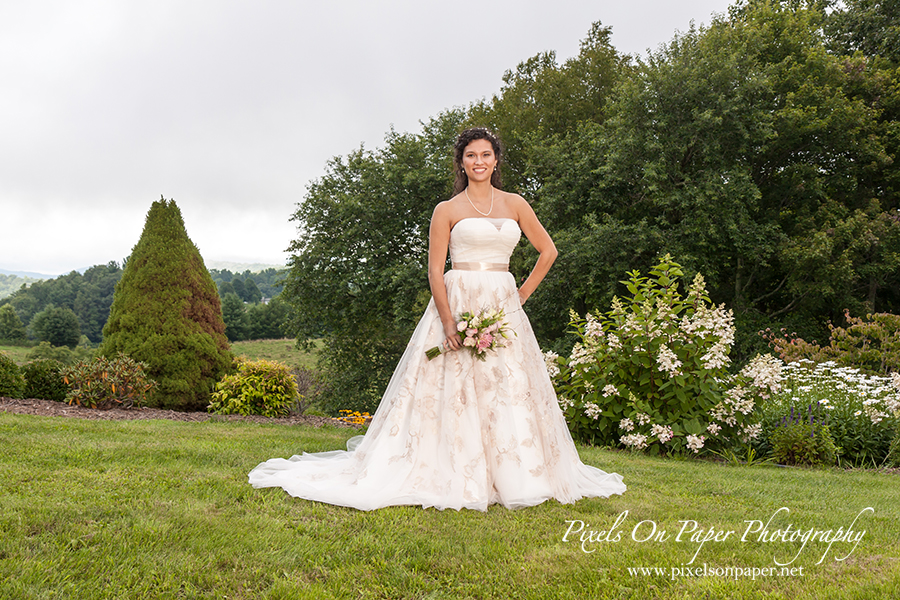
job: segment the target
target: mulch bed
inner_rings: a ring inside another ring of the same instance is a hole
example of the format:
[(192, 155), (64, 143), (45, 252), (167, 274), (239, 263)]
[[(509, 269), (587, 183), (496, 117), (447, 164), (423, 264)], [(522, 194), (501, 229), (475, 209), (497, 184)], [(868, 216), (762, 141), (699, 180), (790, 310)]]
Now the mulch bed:
[(306, 425), (317, 427), (325, 425), (358, 428), (359, 426), (328, 417), (307, 415), (295, 415), (279, 418), (256, 416), (226, 415), (217, 415), (204, 412), (186, 412), (149, 408), (114, 408), (106, 410), (92, 409), (79, 406), (71, 406), (63, 402), (35, 399), (16, 399), (0, 397), (0, 412), (57, 417), (69, 417), (85, 419), (116, 420), (132, 420), (159, 419), (188, 422), (216, 421), (221, 422), (239, 421), (263, 424)]

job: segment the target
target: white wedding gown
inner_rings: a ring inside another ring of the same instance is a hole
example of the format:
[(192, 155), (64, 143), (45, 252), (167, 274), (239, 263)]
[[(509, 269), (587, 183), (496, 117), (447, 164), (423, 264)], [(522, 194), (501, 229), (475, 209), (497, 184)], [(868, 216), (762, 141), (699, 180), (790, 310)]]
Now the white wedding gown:
[(561, 411), (536, 339), (520, 304), (513, 276), (504, 268), (521, 235), (517, 222), (510, 219), (464, 218), (451, 230), (450, 253), (454, 268), (444, 275), (452, 314), (504, 308), (508, 325), (517, 334), (482, 363), (466, 349), (446, 353), (428, 362), (424, 352), (444, 341), (443, 327), (432, 299), (410, 340), (365, 435), (350, 439), (347, 450), (270, 459), (252, 470), (248, 479), (254, 487), (281, 487), (292, 496), (365, 510), (394, 505), (420, 505), (424, 507), (485, 510), (496, 502), (510, 509), (535, 505), (552, 498), (566, 504), (585, 497), (605, 497), (626, 491), (620, 475), (582, 464)]

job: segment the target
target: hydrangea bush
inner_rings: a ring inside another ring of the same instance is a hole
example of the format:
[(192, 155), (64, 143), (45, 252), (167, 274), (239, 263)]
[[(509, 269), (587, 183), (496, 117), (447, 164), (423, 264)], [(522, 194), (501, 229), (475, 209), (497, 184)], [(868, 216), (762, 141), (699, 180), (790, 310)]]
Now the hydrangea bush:
[(683, 271), (667, 254), (646, 278), (634, 270), (625, 283), (631, 298), (613, 299), (611, 312), (588, 314), (583, 318), (572, 311), (571, 325), (578, 338), (568, 359), (549, 352), (544, 356), (573, 437), (595, 444), (624, 446), (655, 453), (692, 452), (726, 447), (739, 442), (746, 443), (760, 435), (761, 427), (754, 412), (757, 401), (779, 390), (781, 361), (768, 355), (755, 357), (738, 375), (729, 374), (729, 353), (734, 341), (733, 313), (722, 305), (714, 306), (707, 295), (702, 275), (697, 274), (684, 297), (678, 290)]

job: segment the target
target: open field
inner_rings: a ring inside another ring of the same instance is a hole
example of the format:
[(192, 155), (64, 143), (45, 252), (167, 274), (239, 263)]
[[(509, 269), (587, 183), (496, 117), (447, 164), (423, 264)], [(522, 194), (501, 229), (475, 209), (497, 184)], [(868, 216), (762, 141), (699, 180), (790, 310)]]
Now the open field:
[[(255, 360), (262, 359), (274, 360), (285, 363), (291, 366), (299, 366), (309, 368), (314, 367), (316, 359), (316, 349), (322, 344), (317, 341), (314, 351), (308, 352), (296, 349), (296, 339), (284, 339), (282, 340), (259, 340), (236, 342), (232, 344), (232, 350), (237, 355), (242, 355)], [(28, 361), (27, 355), (34, 347), (22, 346), (0, 345), (0, 351), (9, 355), (17, 364), (22, 365)]]
[(0, 353), (6, 353), (15, 362), (19, 365), (22, 365), (28, 362), (27, 355), (34, 347), (20, 346), (0, 345)]
[[(894, 598), (900, 596), (900, 509), (897, 502), (900, 478), (896, 473), (727, 466), (704, 461), (663, 459), (580, 447), (584, 462), (623, 474), (630, 490), (623, 496), (561, 505), (555, 502), (514, 512), (493, 506), (487, 513), (394, 507), (368, 513), (293, 499), (276, 489), (256, 490), (246, 484), (246, 473), (264, 458), (339, 448), (355, 430), (221, 422), (93, 421), (0, 413), (0, 598), (270, 598), (635, 598), (763, 598)], [(841, 542), (761, 540), (755, 530), (742, 541), (746, 528), (761, 528), (766, 522), (769, 530), (833, 530), (850, 527), (865, 534), (856, 544)], [(678, 530), (694, 526), (734, 532), (723, 541), (693, 542)], [(746, 575), (708, 576), (709, 568), (750, 568)], [(585, 530), (562, 541), (568, 527), (583, 521)], [(585, 543), (583, 552), (579, 535), (609, 529)], [(651, 535), (655, 526), (658, 539), (635, 541)], [(790, 563), (783, 575), (776, 563)]]
[(237, 355), (242, 355), (255, 360), (263, 359), (279, 361), (293, 367), (297, 366), (308, 368), (314, 368), (317, 356), (316, 351), (322, 342), (316, 342), (315, 349), (310, 352), (296, 349), (296, 339), (283, 339), (281, 340), (258, 340), (235, 342), (231, 345), (233, 352)]

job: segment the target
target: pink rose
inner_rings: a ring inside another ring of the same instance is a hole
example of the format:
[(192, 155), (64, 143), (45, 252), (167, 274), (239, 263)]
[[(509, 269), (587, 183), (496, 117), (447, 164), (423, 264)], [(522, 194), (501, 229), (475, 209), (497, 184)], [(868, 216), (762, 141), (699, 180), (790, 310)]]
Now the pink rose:
[(493, 340), (493, 336), (489, 333), (486, 332), (480, 336), (477, 346), (478, 349), (481, 350), (488, 348)]

